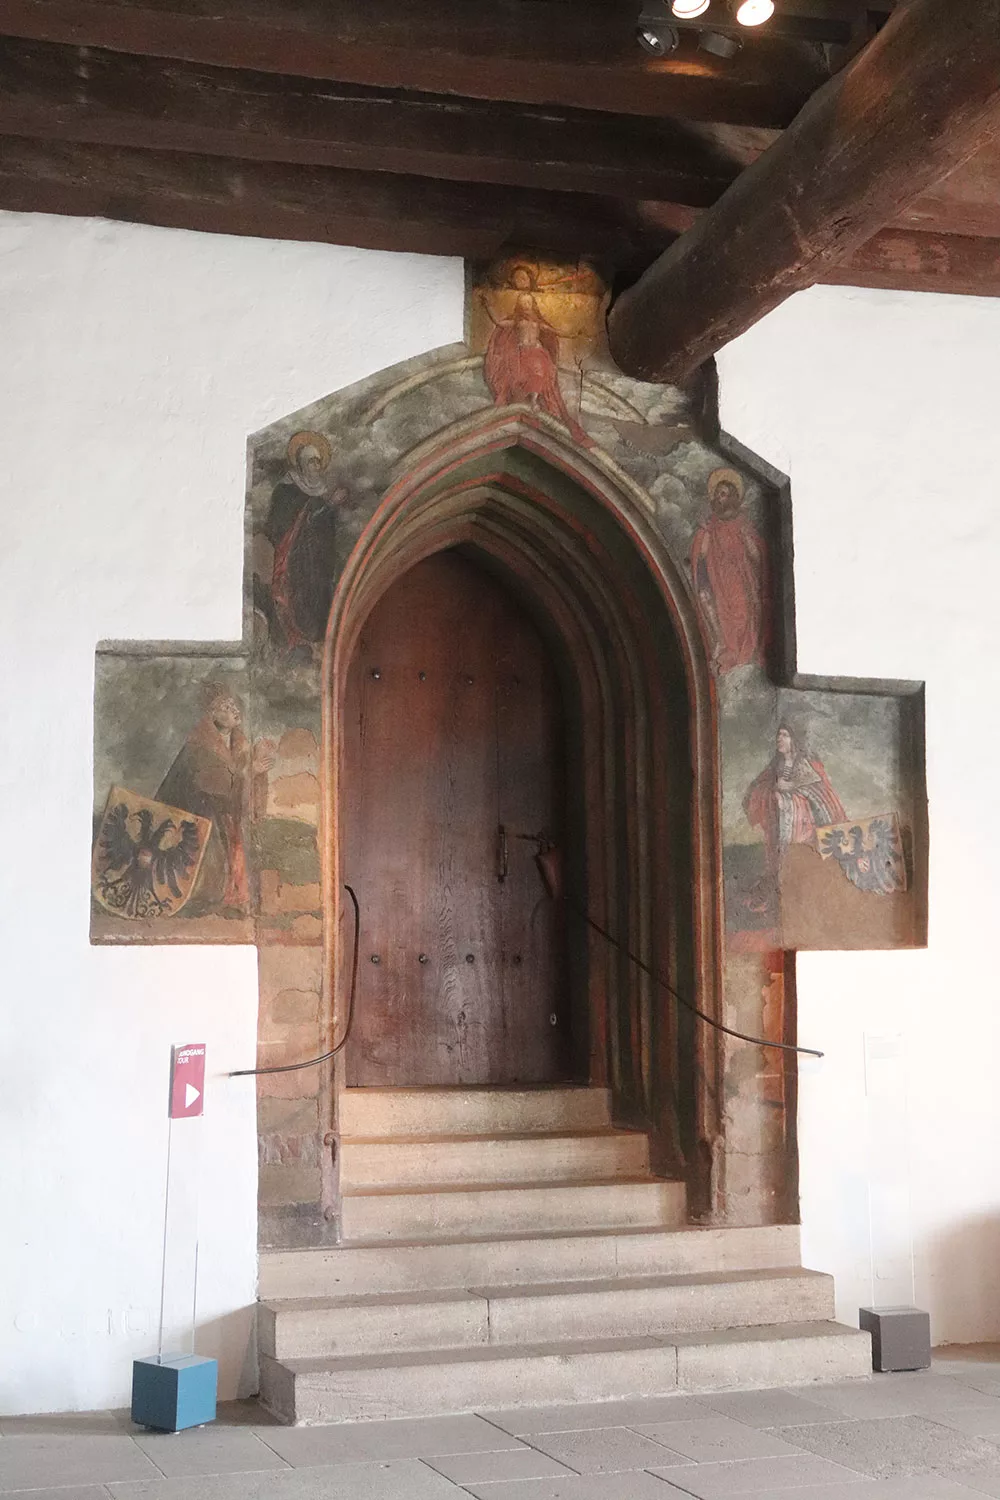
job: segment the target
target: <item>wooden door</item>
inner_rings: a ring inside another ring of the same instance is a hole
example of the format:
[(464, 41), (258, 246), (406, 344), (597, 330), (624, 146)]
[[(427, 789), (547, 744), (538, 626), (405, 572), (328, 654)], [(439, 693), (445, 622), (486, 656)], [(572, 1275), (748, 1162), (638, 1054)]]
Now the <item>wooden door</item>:
[[(423, 561), (396, 583), (375, 607), (363, 630), (350, 670), (345, 704), (345, 757), (341, 809), (344, 878), (356, 888), (361, 908), (361, 947), (355, 1020), (347, 1051), (347, 1081), (350, 1086), (495, 1085), (562, 1082), (570, 1053), (560, 910), (547, 895), (534, 863), (535, 846), (517, 836), (545, 829), (560, 843), (563, 818), (563, 723), (558, 681), (542, 639), (530, 619), (494, 578), (450, 551)], [(507, 830), (505, 869), (500, 828)]]

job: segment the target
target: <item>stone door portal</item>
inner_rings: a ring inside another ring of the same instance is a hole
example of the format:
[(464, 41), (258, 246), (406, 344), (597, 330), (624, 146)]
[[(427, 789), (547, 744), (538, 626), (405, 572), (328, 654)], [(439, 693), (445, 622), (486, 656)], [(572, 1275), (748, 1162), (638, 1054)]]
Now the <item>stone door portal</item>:
[[(278, 420), (250, 440), (244, 631), (240, 642), (105, 642), (96, 662), (92, 940), (102, 943), (255, 943), (259, 953), (259, 1104), (261, 1244), (315, 1246), (337, 1242), (341, 1221), (340, 1144), (345, 1086), (579, 1084), (609, 1089), (613, 1121), (648, 1133), (655, 1172), (686, 1181), (688, 1213), (700, 1223), (731, 1226), (783, 1222), (797, 1217), (795, 950), (920, 947), (927, 933), (927, 824), (922, 685), (801, 677), (795, 664), (790, 503), (784, 480), (720, 435), (709, 381), (678, 390), (629, 380), (610, 364), (602, 337), (607, 291), (593, 267), (514, 255), (469, 271), (468, 341), (422, 355)], [(563, 903), (548, 899), (526, 835), (547, 832), (562, 855)], [(353, 947), (348, 880), (360, 896), (362, 921), (356, 1019), (345, 1050)]]
[(535, 865), (532, 835), (544, 833), (559, 847), (564, 819), (563, 718), (558, 679), (539, 631), (515, 599), (495, 578), (453, 550), (432, 556), (405, 573), (375, 605), (363, 627), (348, 675), (341, 807), (344, 878), (358, 891), (362, 937), (354, 1023), (346, 1058), (348, 1086), (495, 1085), (555, 1083), (566, 1079), (570, 1023), (560, 908), (549, 897)]

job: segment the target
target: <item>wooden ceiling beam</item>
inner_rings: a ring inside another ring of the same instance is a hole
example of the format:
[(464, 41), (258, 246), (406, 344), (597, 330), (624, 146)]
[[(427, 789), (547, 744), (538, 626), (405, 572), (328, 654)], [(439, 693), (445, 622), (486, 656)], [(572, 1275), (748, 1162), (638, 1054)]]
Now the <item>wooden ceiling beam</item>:
[(996, 297), (1000, 295), (1000, 241), (980, 235), (965, 235), (888, 229), (880, 232), (822, 278), (825, 284)]
[(978, 149), (973, 157), (906, 207), (894, 222), (896, 227), (964, 236), (986, 236), (1000, 238), (1000, 135)]
[(488, 261), (503, 248), (531, 246), (575, 256), (588, 254), (639, 269), (672, 237), (643, 208), (593, 194), (543, 193), (528, 189), (450, 182), (411, 176), (28, 139), (0, 136), (0, 209), (96, 217), (201, 231), (340, 244), (373, 249), (438, 254)]
[(0, 32), (7, 36), (375, 87), (631, 114), (707, 120), (783, 128), (829, 73), (819, 47), (780, 35), (755, 35), (736, 58), (725, 62), (698, 50), (694, 34), (686, 33), (676, 54), (657, 59), (643, 53), (634, 39), (640, 0), (518, 0), (477, 5), (462, 0), (232, 0), (86, 0), (2, 0)]
[(742, 164), (701, 131), (667, 120), (645, 120), (629, 115), (601, 116), (589, 111), (521, 106), (326, 84), (269, 73), (216, 68), (0, 37), (0, 134), (398, 173), (453, 180), (654, 199), (707, 207), (737, 176)]
[(1000, 125), (1000, 0), (908, 0), (854, 62), (816, 94), (790, 128), (616, 303), (608, 320), (612, 350), (621, 368), (632, 376), (676, 383), (794, 292), (825, 278), (925, 190), (971, 157)]

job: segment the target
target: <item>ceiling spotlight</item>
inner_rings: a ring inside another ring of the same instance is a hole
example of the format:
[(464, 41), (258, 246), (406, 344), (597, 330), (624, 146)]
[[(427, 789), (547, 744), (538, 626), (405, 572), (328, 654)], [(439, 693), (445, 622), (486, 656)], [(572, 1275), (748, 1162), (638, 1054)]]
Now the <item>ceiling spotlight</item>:
[(712, 0), (671, 0), (671, 11), (675, 18), (686, 21), (693, 20), (702, 15), (707, 11)]
[(728, 60), (732, 58), (741, 50), (742, 44), (738, 37), (730, 34), (708, 30), (700, 31), (698, 42), (699, 49), (722, 59)]
[(766, 22), (773, 16), (775, 8), (774, 0), (733, 0), (733, 8), (737, 22), (742, 26), (749, 27), (756, 27)]
[[(648, 54), (658, 57), (664, 56), (675, 50), (679, 44), (679, 33), (673, 22), (665, 0), (645, 0), (636, 27), (636, 37), (639, 44)], [(678, 0), (680, 4), (693, 3), (693, 0)]]

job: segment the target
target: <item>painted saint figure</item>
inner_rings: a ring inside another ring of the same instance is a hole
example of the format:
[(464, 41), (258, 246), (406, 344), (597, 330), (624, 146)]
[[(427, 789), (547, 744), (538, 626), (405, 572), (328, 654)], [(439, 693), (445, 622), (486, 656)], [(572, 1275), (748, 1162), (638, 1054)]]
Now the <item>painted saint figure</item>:
[(539, 304), (534, 273), (527, 265), (518, 265), (512, 271), (509, 285), (517, 294), (511, 316), (498, 318), (490, 307), (485, 292), (480, 288), (479, 295), (493, 326), (484, 357), (484, 378), (497, 405), (525, 404), (542, 409), (568, 428), (576, 442), (593, 447), (592, 439), (568, 411), (558, 383), (559, 344), (560, 334), (544, 315)]
[(264, 778), (274, 759), (273, 747), (266, 740), (252, 746), (242, 728), (242, 705), (226, 686), (211, 682), (203, 688), (203, 715), (190, 733), (158, 789), (157, 799), (212, 821), (213, 830), (205, 852), (198, 883), (198, 896), (204, 901), (244, 913), (248, 909), (250, 897), (243, 829), (256, 777)]
[(700, 609), (708, 629), (714, 670), (721, 675), (744, 664), (764, 665), (766, 644), (765, 619), (767, 560), (765, 543), (750, 520), (743, 512), (744, 481), (735, 470), (720, 467), (710, 475), (707, 484), (711, 513), (694, 534), (690, 555), (691, 572)]
[(303, 431), (294, 434), (287, 445), (287, 474), (274, 487), (262, 533), (274, 550), (270, 585), (257, 588), (255, 602), (268, 621), (272, 639), (289, 651), (302, 644), (310, 645), (323, 637), (330, 605), (333, 549), (337, 525), (336, 510), (348, 496), (344, 489), (331, 489), (329, 472), (333, 454), (328, 441), (322, 433)]
[(838, 823), (846, 819), (847, 815), (821, 761), (808, 755), (787, 725), (782, 724), (777, 731), (776, 752), (770, 763), (749, 787), (743, 805), (749, 823), (763, 830), (768, 871), (772, 879), (777, 879), (784, 854), (792, 844), (817, 845), (817, 827)]

